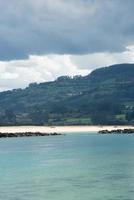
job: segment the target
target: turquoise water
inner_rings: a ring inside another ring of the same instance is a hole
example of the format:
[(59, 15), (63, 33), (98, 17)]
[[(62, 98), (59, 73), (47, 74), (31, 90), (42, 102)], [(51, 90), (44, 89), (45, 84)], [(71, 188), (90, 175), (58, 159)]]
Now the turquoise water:
[(77, 200), (134, 200), (134, 135), (102, 135), (81, 133), (83, 134), (70, 134), (65, 136), (43, 137), (18, 138), (0, 139), (0, 200)]

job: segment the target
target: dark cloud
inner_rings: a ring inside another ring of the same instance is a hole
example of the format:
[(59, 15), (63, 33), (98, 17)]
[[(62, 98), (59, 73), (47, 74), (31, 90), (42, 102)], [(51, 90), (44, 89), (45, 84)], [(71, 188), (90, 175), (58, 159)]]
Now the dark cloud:
[(100, 52), (112, 52), (123, 51), (126, 46), (134, 44), (134, 22), (133, 18), (134, 0), (55, 0), (57, 1), (49, 0), (40, 0), (36, 1), (30, 0), (25, 0), (21, 1), (15, 0), (0, 0), (1, 13), (0, 14), (0, 60), (7, 60), (25, 58), (32, 54), (50, 54), (54, 53), (61, 54), (80, 54)]

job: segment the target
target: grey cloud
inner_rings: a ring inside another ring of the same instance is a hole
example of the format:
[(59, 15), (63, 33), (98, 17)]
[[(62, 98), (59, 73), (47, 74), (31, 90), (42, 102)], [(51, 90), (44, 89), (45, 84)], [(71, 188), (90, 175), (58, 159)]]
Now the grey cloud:
[(133, 18), (134, 0), (67, 0), (40, 0), (36, 1), (30, 0), (25, 0), (21, 1), (15, 0), (0, 0), (0, 6), (1, 10), (0, 17), (0, 60), (8, 60), (25, 58), (32, 54), (38, 55), (45, 54), (80, 54), (100, 52), (118, 52), (124, 51), (125, 47), (134, 43), (134, 22)]

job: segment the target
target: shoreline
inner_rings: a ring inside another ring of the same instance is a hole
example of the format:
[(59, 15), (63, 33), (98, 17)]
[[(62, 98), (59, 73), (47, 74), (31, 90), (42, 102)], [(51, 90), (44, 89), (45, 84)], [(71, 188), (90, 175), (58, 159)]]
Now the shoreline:
[(107, 129), (107, 130), (112, 131), (110, 130), (125, 129), (134, 129), (134, 126), (130, 125), (114, 125), (94, 126), (84, 126), (79, 125), (81, 126), (0, 126), (0, 132), (3, 133), (20, 133), (29, 132), (36, 133), (34, 132), (47, 133), (55, 133), (53, 132), (60, 133), (78, 133), (84, 132), (91, 133), (96, 132)]

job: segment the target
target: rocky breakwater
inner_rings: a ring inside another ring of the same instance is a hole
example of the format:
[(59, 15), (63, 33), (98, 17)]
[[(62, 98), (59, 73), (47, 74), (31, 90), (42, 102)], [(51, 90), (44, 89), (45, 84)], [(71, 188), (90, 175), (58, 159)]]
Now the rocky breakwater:
[(48, 133), (34, 132), (21, 132), (17, 133), (19, 132), (15, 133), (4, 133), (0, 132), (0, 138), (16, 137), (24, 137), (39, 136), (55, 136), (62, 135), (62, 134), (54, 132), (55, 133)]
[(102, 134), (134, 134), (134, 129), (117, 129), (113, 130), (101, 130), (97, 133)]

